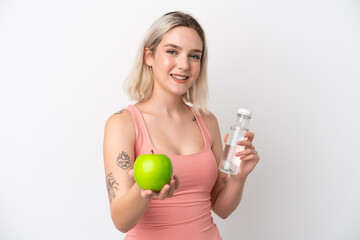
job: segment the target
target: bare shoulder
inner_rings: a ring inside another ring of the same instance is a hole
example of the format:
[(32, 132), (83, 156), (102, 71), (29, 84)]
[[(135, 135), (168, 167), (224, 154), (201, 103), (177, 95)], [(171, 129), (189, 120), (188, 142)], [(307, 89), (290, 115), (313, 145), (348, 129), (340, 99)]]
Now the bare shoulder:
[(114, 113), (107, 119), (106, 124), (107, 127), (116, 127), (117, 125), (128, 124), (132, 124), (132, 119), (131, 114), (126, 110), (124, 109)]
[(117, 112), (113, 114), (108, 118), (106, 122), (105, 129), (106, 132), (119, 133), (125, 134), (129, 136), (130, 135), (135, 135), (135, 130), (133, 120), (131, 114), (127, 110), (123, 109), (123, 110)]
[(217, 144), (219, 141), (221, 145), (221, 136), (218, 122), (216, 116), (212, 113), (210, 112), (206, 114), (202, 112), (201, 113), (201, 114), (207, 127), (210, 134), (210, 136), (212, 140), (212, 145)]
[(201, 116), (202, 116), (206, 124), (210, 131), (215, 128), (216, 130), (218, 127), (218, 122), (216, 117), (213, 113), (209, 112), (206, 114), (202, 112), (201, 111)]

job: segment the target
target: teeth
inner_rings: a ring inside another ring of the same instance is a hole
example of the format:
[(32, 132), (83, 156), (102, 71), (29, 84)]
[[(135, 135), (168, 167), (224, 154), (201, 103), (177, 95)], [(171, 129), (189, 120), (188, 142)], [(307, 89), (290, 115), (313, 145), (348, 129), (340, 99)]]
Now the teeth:
[(171, 76), (179, 80), (184, 80), (188, 78), (189, 77), (183, 77), (175, 75), (172, 74)]

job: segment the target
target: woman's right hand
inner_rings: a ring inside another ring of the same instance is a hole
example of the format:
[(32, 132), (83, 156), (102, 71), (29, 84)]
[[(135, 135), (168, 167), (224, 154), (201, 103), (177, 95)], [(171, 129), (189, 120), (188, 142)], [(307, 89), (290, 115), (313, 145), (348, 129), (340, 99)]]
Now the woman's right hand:
[[(141, 196), (146, 199), (152, 199), (154, 195), (155, 196), (160, 200), (163, 200), (167, 198), (171, 198), (179, 187), (179, 180), (177, 176), (175, 175), (174, 175), (171, 180), (169, 184), (164, 185), (164, 187), (159, 191), (153, 191), (148, 189), (148, 190), (141, 189)], [(129, 175), (133, 180), (134, 178), (134, 176), (133, 169), (129, 171)]]

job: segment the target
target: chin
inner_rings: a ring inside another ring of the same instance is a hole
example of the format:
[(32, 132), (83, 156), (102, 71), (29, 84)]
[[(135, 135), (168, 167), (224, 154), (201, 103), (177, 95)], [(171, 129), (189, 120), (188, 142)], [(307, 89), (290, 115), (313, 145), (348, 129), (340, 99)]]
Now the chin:
[(188, 89), (184, 90), (176, 90), (172, 91), (174, 95), (179, 96), (183, 96), (185, 93), (186, 95), (186, 93)]

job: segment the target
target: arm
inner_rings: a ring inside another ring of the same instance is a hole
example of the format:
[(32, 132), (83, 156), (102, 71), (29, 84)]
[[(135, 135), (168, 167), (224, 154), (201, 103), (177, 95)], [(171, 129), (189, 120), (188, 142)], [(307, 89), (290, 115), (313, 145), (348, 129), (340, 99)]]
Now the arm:
[(112, 219), (116, 228), (122, 232), (126, 232), (135, 226), (147, 208), (150, 203), (151, 199), (150, 197), (147, 198), (141, 197), (141, 189), (135, 184), (133, 179), (129, 177), (129, 171), (133, 168), (134, 158), (135, 132), (134, 126), (131, 117), (130, 113), (126, 111), (123, 111), (111, 116), (108, 120), (105, 127), (104, 142), (103, 148), (106, 180)]
[[(254, 137), (253, 133), (247, 133), (248, 140), (246, 141), (239, 142), (240, 144), (245, 146), (245, 150), (239, 153), (238, 156), (241, 156), (242, 163), (239, 171), (237, 175), (231, 175), (229, 179), (227, 175), (219, 170), (216, 182), (212, 190), (211, 195), (212, 210), (221, 218), (227, 218), (238, 206), (241, 200), (247, 176), (255, 166), (259, 160), (258, 154), (251, 143)], [(223, 152), (223, 148), (218, 123), (215, 116), (211, 115), (205, 117), (212, 139), (212, 149), (218, 165), (219, 166)]]

